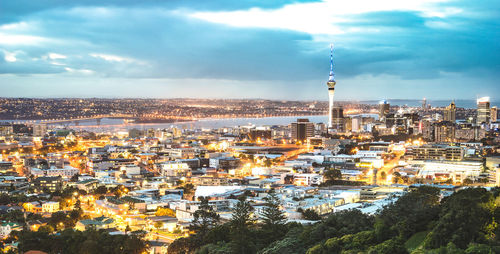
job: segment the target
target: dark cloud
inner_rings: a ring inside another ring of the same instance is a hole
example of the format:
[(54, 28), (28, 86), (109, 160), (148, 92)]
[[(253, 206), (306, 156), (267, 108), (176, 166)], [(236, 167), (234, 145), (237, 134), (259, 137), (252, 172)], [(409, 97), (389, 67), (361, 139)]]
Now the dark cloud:
[[(68, 69), (93, 71), (95, 76), (102, 78), (128, 78), (211, 79), (245, 81), (276, 81), (277, 89), (286, 81), (297, 87), (308, 81), (327, 78), (329, 65), (329, 49), (327, 40), (318, 40), (309, 34), (277, 29), (236, 28), (225, 25), (215, 24), (188, 17), (188, 13), (194, 10), (238, 10), (258, 6), (262, 8), (278, 8), (290, 1), (183, 1), (179, 0), (161, 2), (155, 1), (35, 1), (7, 1), (1, 8), (6, 15), (0, 15), (0, 23), (24, 22), (35, 27), (27, 32), (32, 35), (48, 38), (47, 42), (34, 45), (0, 45), (0, 73), (23, 75), (47, 73), (65, 73)], [(347, 31), (353, 27), (360, 30), (328, 37), (335, 42), (335, 69), (338, 79), (350, 79), (363, 75), (378, 77), (389, 75), (406, 80), (435, 79), (442, 77), (442, 73), (456, 73), (477, 78), (499, 78), (500, 54), (498, 9), (492, 10), (498, 3), (494, 1), (472, 6), (470, 2), (454, 3), (471, 13), (443, 18), (426, 18), (415, 12), (375, 12), (345, 17), (350, 21), (339, 24), (341, 28)], [(22, 57), (17, 62), (5, 62), (1, 49), (12, 52), (16, 50), (22, 52)], [(66, 59), (57, 60), (57, 65), (45, 57), (51, 52), (66, 55)], [(112, 60), (96, 57), (90, 54), (100, 54), (120, 57), (126, 60)]]
[(0, 24), (19, 21), (23, 18), (31, 14), (52, 9), (67, 9), (77, 7), (93, 7), (98, 6), (103, 7), (136, 8), (152, 8), (175, 9), (183, 8), (194, 9), (202, 11), (216, 10), (220, 11), (222, 10), (227, 11), (250, 8), (258, 6), (260, 8), (277, 8), (286, 4), (290, 4), (298, 2), (318, 2), (321, 0), (271, 0), (216, 0), (207, 1), (193, 0), (169, 0), (165, 1), (151, 0), (79, 0), (39, 0), (35, 1), (31, 0), (17, 0), (13, 1), (6, 1), (2, 2), (0, 20)]

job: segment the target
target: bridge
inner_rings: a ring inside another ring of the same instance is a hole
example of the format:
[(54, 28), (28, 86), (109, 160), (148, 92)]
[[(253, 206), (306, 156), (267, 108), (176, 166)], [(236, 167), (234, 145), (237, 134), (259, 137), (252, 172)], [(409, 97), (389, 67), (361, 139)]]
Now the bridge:
[(38, 123), (50, 125), (53, 124), (66, 124), (75, 123), (75, 125), (79, 125), (80, 122), (97, 120), (96, 121), (98, 126), (99, 124), (100, 126), (101, 119), (106, 118), (135, 118), (133, 115), (129, 114), (101, 114), (99, 115), (89, 116), (73, 118), (65, 119), (56, 119), (42, 120)]

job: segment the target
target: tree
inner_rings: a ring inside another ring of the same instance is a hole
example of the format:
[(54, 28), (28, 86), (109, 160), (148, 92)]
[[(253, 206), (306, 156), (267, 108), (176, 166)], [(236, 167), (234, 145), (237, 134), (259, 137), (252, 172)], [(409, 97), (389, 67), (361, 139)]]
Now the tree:
[(196, 244), (195, 246), (194, 238), (190, 237), (182, 237), (184, 238), (179, 238), (177, 239), (168, 246), (168, 251), (166, 251), (170, 254), (181, 254), (194, 253), (196, 249)]
[(72, 210), (69, 214), (69, 216), (74, 223), (75, 225), (77, 221), (81, 219), (84, 213), (82, 209), (81, 208), (79, 209), (76, 208)]
[(403, 181), (400, 173), (398, 172), (394, 172), (393, 175), (392, 182), (396, 184)]
[(494, 218), (493, 214), (495, 203), (492, 193), (482, 188), (468, 188), (455, 193), (443, 200), (441, 213), (431, 232), (426, 237), (424, 244), (425, 248), (436, 248), (444, 246), (450, 242), (454, 243), (458, 247), (464, 249), (470, 243), (487, 243), (488, 225), (494, 223)]
[(78, 182), (78, 179), (80, 175), (78, 174), (73, 175), (70, 179), (70, 182)]
[(249, 226), (255, 221), (252, 217), (253, 208), (247, 200), (246, 202), (246, 197), (242, 195), (239, 200), (234, 209), (230, 223), (231, 241), (234, 253), (253, 253), (255, 248), (254, 244), (251, 239)]
[(386, 180), (387, 176), (385, 172), (383, 170), (380, 174), (380, 178), (384, 181)]
[(48, 225), (43, 225), (38, 228), (38, 232), (44, 232), (49, 234), (53, 232), (54, 232), (54, 228), (52, 226)]
[(175, 217), (176, 215), (175, 211), (174, 211), (171, 209), (170, 208), (158, 207), (156, 213), (155, 211), (155, 216), (164, 216)]
[(264, 199), (266, 202), (265, 207), (263, 210), (262, 215), (264, 224), (266, 227), (275, 228), (284, 224), (286, 220), (286, 217), (282, 209), (280, 208), (281, 204), (279, 197), (273, 192), (271, 192)]
[(301, 212), (302, 215), (305, 220), (312, 220), (314, 221), (321, 220), (321, 216), (315, 211), (311, 209), (305, 209), (307, 210), (300, 209), (299, 212)]
[(264, 163), (264, 166), (269, 168), (270, 167), (272, 166), (272, 160), (270, 159), (265, 159), (263, 163)]
[(162, 228), (163, 228), (164, 224), (162, 221), (158, 221), (154, 223), (154, 227), (158, 230)]
[(207, 232), (207, 231), (218, 223), (221, 217), (214, 211), (213, 207), (209, 205), (208, 198), (202, 197), (200, 199), (200, 204), (198, 210), (195, 211), (193, 215), (193, 220), (189, 228), (192, 230), (196, 231), (198, 235), (202, 238)]
[(265, 206), (262, 212), (263, 229), (266, 243), (270, 243), (282, 237), (286, 231), (282, 229), (284, 229), (284, 224), (286, 221), (286, 217), (282, 209), (280, 208), (281, 204), (279, 197), (272, 190), (264, 199), (266, 202)]
[(142, 240), (136, 235), (110, 235), (104, 230), (87, 230), (82, 232), (71, 229), (66, 229), (55, 234), (51, 234), (41, 231), (36, 232), (30, 231), (22, 231), (20, 235), (18, 248), (20, 253), (24, 253), (29, 250), (38, 250), (50, 253), (73, 253), (77, 254), (100, 253), (128, 253), (135, 254), (144, 253), (147, 249), (146, 242)]
[(439, 214), (439, 206), (440, 190), (436, 188), (427, 186), (422, 186), (405, 194), (396, 201), (384, 208), (378, 217), (385, 226), (391, 228), (391, 234), (385, 236), (387, 239), (395, 235), (405, 238), (409, 237), (417, 232), (426, 230), (429, 223), (437, 218)]
[(0, 205), (5, 205), (10, 204), (11, 200), (10, 195), (3, 193), (1, 194), (0, 195)]
[(94, 190), (94, 194), (101, 195), (105, 195), (108, 191), (107, 187), (102, 185), (100, 186), (99, 186)]
[(379, 244), (374, 246), (370, 249), (368, 253), (371, 254), (381, 254), (385, 253), (398, 254), (407, 254), (408, 252), (406, 249), (402, 240), (398, 238), (394, 238), (396, 239), (391, 239)]
[(81, 202), (79, 199), (75, 202), (74, 209), (81, 210), (82, 209), (81, 206)]
[(325, 172), (324, 173), (324, 177), (329, 181), (339, 180), (342, 179), (342, 175), (340, 170), (336, 169), (329, 169)]
[(473, 180), (471, 178), (467, 178), (463, 180), (463, 185), (468, 185), (473, 184)]
[(194, 185), (190, 183), (185, 184), (183, 187), (182, 187), (184, 195), (189, 195), (193, 194), (194, 189)]

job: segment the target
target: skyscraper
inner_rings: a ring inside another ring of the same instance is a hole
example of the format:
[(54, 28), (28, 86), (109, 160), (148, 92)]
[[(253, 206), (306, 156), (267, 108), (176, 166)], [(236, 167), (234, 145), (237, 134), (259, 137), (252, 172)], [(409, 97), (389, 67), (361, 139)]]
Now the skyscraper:
[(390, 104), (385, 100), (383, 100), (379, 102), (379, 117), (380, 119), (384, 118), (389, 112), (390, 110)]
[(455, 132), (456, 128), (454, 123), (443, 121), (434, 124), (434, 141), (437, 142), (454, 142), (455, 140)]
[(306, 119), (297, 119), (297, 122), (291, 123), (291, 136), (293, 140), (304, 142), (308, 139), (307, 138), (315, 136), (314, 135), (314, 123), (308, 121), (310, 120)]
[(454, 123), (455, 123), (456, 119), (456, 106), (454, 102), (455, 101), (452, 101), (449, 106), (445, 109), (444, 114), (444, 121), (448, 121)]
[(331, 119), (330, 124), (331, 122), (331, 126), (330, 129), (332, 129), (336, 132), (344, 132), (345, 130), (345, 120), (343, 114), (343, 109), (341, 106), (337, 106), (335, 107), (331, 107), (330, 109), (331, 113), (330, 115)]
[(490, 98), (488, 97), (482, 97), (477, 100), (477, 114), (476, 123), (479, 124), (485, 123), (489, 124), (490, 122)]
[(498, 110), (496, 106), (494, 106), (493, 108), (492, 106), (490, 113), (491, 111), (491, 122), (497, 122), (498, 118), (497, 119), (498, 115)]
[(328, 126), (329, 128), (333, 128), (334, 124), (333, 123), (333, 101), (335, 88), (336, 82), (334, 78), (333, 65), (333, 43), (329, 46), (331, 47), (330, 62), (330, 68), (329, 79), (327, 83), (329, 98), (329, 109), (328, 116), (329, 114)]

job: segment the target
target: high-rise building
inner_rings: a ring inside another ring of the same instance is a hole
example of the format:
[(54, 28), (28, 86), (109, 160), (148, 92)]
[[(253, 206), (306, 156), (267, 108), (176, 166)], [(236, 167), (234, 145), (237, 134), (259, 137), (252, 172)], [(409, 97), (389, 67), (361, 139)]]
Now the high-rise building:
[(329, 128), (333, 128), (333, 101), (335, 88), (336, 82), (334, 78), (333, 65), (333, 44), (330, 45), (331, 50), (330, 59), (330, 68), (329, 79), (327, 83), (329, 98), (329, 117), (328, 126)]
[(352, 120), (352, 124), (351, 128), (352, 132), (359, 132), (361, 131), (361, 127), (362, 119), (361, 117), (353, 117)]
[(454, 123), (455, 123), (456, 119), (456, 106), (454, 102), (455, 101), (452, 101), (449, 106), (445, 109), (444, 114), (444, 121), (448, 121)]
[(38, 137), (42, 137), (46, 134), (47, 130), (47, 125), (45, 124), (35, 124), (33, 127), (33, 136)]
[(390, 111), (390, 104), (385, 100), (383, 100), (379, 102), (379, 118), (381, 119), (385, 118), (385, 117)]
[(315, 130), (314, 124), (307, 119), (297, 119), (297, 122), (291, 123), (291, 136), (293, 140), (304, 142), (305, 141), (310, 137), (314, 137), (314, 128)]
[(427, 109), (427, 102), (426, 98), (423, 98), (422, 105), (422, 109)]
[(330, 109), (331, 113), (330, 118), (331, 116), (331, 127), (329, 127), (337, 132), (344, 132), (345, 128), (345, 121), (343, 113), (343, 109), (341, 106), (337, 106), (335, 107), (331, 107)]
[(477, 100), (477, 114), (476, 123), (479, 124), (485, 123), (489, 124), (490, 120), (490, 98), (488, 97), (482, 97)]
[(1, 124), (0, 125), (0, 136), (9, 136), (14, 134), (13, 125), (8, 123), (3, 123)]
[(435, 123), (433, 124), (434, 128), (434, 141), (437, 142), (454, 142), (455, 140), (455, 132), (456, 128), (454, 123), (443, 121), (441, 122)]
[(490, 111), (491, 115), (491, 122), (497, 122), (498, 120), (498, 110), (496, 106), (495, 106), (493, 107), (492, 107)]

